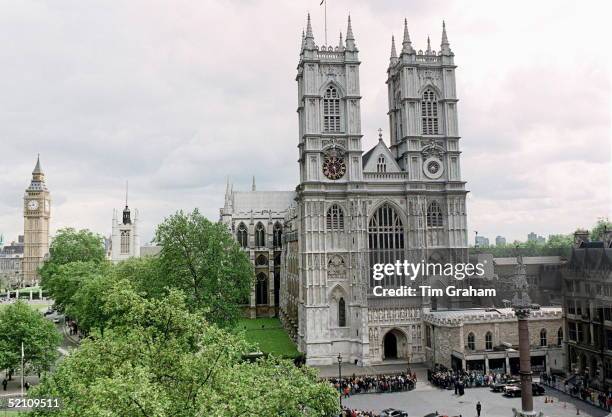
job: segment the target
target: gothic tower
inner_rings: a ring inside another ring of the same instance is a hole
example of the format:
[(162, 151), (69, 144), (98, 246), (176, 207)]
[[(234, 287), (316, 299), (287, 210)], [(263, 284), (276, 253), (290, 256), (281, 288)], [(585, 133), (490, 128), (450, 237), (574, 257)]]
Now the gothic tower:
[(111, 261), (116, 263), (120, 261), (134, 257), (140, 257), (140, 240), (138, 232), (138, 211), (134, 210), (133, 216), (131, 210), (128, 205), (127, 190), (126, 185), (126, 193), (125, 206), (122, 212), (122, 218), (118, 219), (118, 211), (114, 209), (113, 214), (111, 245)]
[(365, 206), (362, 161), (362, 145), (358, 51), (349, 16), (345, 44), (341, 33), (337, 46), (316, 46), (310, 20), (308, 15), (306, 32), (303, 36), (296, 80), (298, 84), (299, 152), (300, 183), (297, 188), (298, 277), (294, 277), (300, 288), (298, 333), (296, 338), (301, 351), (306, 353), (309, 364), (332, 364), (339, 352), (349, 361), (367, 357), (367, 309), (362, 268), (366, 238), (365, 222), (362, 215)]
[(38, 273), (38, 269), (42, 264), (49, 251), (49, 245), (50, 199), (50, 194), (45, 183), (45, 176), (41, 168), (40, 161), (39, 157), (32, 173), (32, 178), (29, 187), (25, 190), (24, 201), (24, 254), (22, 264), (22, 269), (23, 285), (37, 285), (39, 278)]
[[(409, 214), (408, 224), (410, 247), (423, 251), (423, 258), (438, 261), (467, 262), (467, 232), (465, 198), (467, 191), (461, 177), (457, 106), (458, 100), (456, 92), (454, 54), (451, 50), (444, 21), (442, 25), (440, 51), (433, 50), (428, 36), (426, 50), (416, 51), (413, 47), (405, 19), (401, 54), (397, 55), (395, 44), (392, 39), (391, 53), (387, 76), (390, 140), (390, 148), (398, 164), (406, 174), (410, 190), (408, 198)], [(455, 301), (446, 300), (446, 307), (459, 307)], [(446, 285), (440, 281), (439, 286)]]

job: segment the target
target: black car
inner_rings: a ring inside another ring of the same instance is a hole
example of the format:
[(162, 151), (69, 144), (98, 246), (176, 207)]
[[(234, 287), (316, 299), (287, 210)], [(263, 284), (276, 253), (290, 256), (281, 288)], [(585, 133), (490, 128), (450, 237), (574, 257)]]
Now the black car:
[[(520, 385), (510, 385), (505, 387), (504, 392), (504, 396), (515, 397), (521, 397), (521, 389)], [(532, 393), (534, 396), (543, 395), (545, 391), (543, 386), (537, 383), (532, 383)]]
[(520, 384), (520, 380), (516, 379), (509, 379), (507, 380), (502, 382), (498, 382), (494, 384), (490, 387), (493, 392), (503, 392), (505, 387), (509, 385), (513, 385)]

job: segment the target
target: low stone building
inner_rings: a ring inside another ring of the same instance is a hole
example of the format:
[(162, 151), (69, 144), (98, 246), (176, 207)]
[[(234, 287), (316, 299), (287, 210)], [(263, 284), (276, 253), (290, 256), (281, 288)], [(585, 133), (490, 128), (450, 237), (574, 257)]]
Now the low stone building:
[[(519, 369), (518, 334), (517, 318), (511, 308), (500, 308), (498, 309), (475, 309), (436, 311), (427, 312), (422, 316), (425, 327), (425, 350), (428, 364), (432, 365), (437, 363), (453, 369), (458, 369), (517, 374)], [(534, 372), (563, 370), (565, 364), (563, 344), (563, 318), (562, 309), (558, 307), (546, 307), (532, 311), (529, 322), (532, 368)]]

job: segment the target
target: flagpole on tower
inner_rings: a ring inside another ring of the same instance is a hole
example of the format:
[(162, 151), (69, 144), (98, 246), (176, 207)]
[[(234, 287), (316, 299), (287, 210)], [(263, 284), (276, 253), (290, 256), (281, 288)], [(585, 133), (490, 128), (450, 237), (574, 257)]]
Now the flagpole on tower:
[(322, 0), (320, 4), (320, 5), (324, 5), (324, 39), (325, 43), (324, 43), (327, 47), (327, 7), (326, 9), (327, 4), (326, 0)]

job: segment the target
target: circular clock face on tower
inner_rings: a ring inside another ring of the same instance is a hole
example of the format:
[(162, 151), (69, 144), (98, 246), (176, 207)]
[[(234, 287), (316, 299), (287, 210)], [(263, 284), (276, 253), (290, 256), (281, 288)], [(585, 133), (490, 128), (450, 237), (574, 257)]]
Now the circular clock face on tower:
[(346, 166), (343, 158), (335, 156), (331, 156), (325, 158), (323, 165), (323, 172), (326, 177), (332, 180), (336, 180), (342, 178), (346, 171)]
[(37, 210), (39, 206), (39, 204), (37, 200), (30, 200), (27, 205), (28, 209), (32, 211)]
[(425, 160), (423, 164), (423, 170), (426, 176), (431, 179), (437, 179), (441, 177), (443, 173), (444, 169), (443, 163), (439, 158), (435, 157), (430, 157)]

